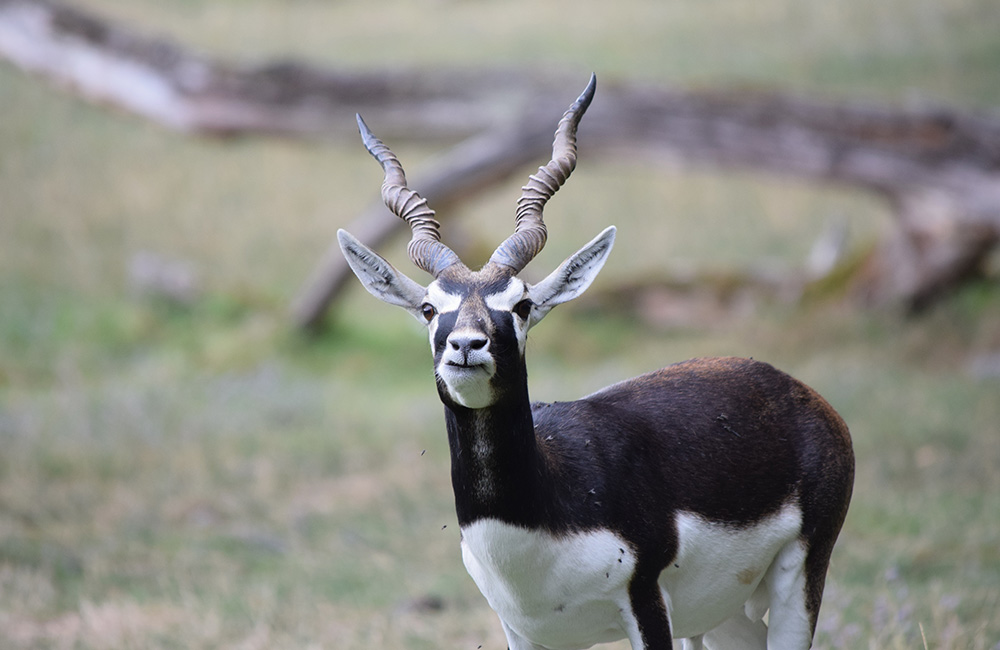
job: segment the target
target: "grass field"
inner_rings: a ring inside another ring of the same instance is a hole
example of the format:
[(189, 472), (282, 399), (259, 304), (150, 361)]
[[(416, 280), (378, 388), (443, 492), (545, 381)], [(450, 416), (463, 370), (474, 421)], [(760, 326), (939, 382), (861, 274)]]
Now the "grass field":
[[(354, 289), (337, 310), (328, 333), (303, 340), (288, 328), (287, 304), (335, 233), (374, 197), (382, 178), (362, 148), (244, 140), (220, 143), (189, 140), (104, 109), (87, 106), (0, 63), (0, 647), (13, 649), (224, 648), (504, 648), (500, 626), (460, 564), (441, 411), (434, 392), (425, 337), (410, 318)], [(859, 462), (855, 498), (833, 560), (816, 648), (998, 650), (1000, 638), (1000, 379), (970, 373), (970, 362), (1000, 352), (1000, 288), (995, 280), (971, 286), (917, 319), (860, 311), (831, 298), (798, 305), (763, 300), (665, 328), (646, 325), (633, 315), (565, 305), (533, 332), (528, 354), (534, 399), (570, 399), (625, 377), (692, 356), (737, 354), (770, 361), (819, 389), (850, 423)], [(783, 0), (658, 3), (400, 2), (240, 0), (88, 0), (88, 6), (214, 53), (248, 59), (292, 55), (349, 67), (535, 64), (693, 85), (738, 84), (898, 102), (937, 101), (985, 109), (1000, 105), (1000, 11), (993, 0), (898, 0), (812, 4)], [(587, 158), (584, 149), (577, 174), (547, 209), (552, 244), (529, 270), (537, 277), (609, 222), (619, 226), (619, 241), (598, 288), (668, 269), (736, 270), (759, 264), (795, 269), (829, 217), (847, 217), (858, 249), (870, 244), (889, 223), (885, 208), (869, 197), (742, 174), (657, 168)], [(200, 297), (184, 307), (134, 292), (126, 269), (141, 250), (187, 261), (200, 276)], [(518, 181), (458, 216), (464, 227), (512, 217)], [(434, 154), (403, 146), (403, 162)]]

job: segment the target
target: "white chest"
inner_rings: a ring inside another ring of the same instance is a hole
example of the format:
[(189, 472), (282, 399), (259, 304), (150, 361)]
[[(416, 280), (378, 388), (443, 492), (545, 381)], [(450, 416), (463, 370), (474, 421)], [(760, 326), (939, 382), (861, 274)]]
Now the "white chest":
[(609, 531), (597, 531), (561, 536), (526, 529), (493, 520), (482, 520), (462, 529), (462, 553), (465, 566), (491, 606), (505, 623), (524, 637), (547, 648), (560, 649), (584, 648), (594, 644), (623, 638), (622, 608), (628, 608), (627, 587), (635, 565), (635, 558), (627, 543)]

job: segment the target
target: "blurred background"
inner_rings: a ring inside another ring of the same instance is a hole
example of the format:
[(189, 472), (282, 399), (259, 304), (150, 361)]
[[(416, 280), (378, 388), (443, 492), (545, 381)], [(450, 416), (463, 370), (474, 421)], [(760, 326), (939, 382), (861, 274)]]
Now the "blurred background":
[[(0, 646), (7, 648), (504, 648), (500, 626), (461, 565), (443, 422), (422, 327), (352, 284), (333, 303), (323, 328), (307, 334), (294, 324), (289, 310), (336, 235), (377, 199), (382, 174), (354, 136), (354, 107), (332, 117), (329, 137), (197, 136), (97, 102), (0, 58)], [(992, 252), (978, 273), (918, 311), (856, 300), (849, 275), (894, 229), (894, 206), (877, 193), (785, 175), (622, 153), (589, 155), (582, 135), (579, 169), (546, 210), (551, 243), (525, 273), (538, 279), (609, 223), (620, 229), (616, 249), (590, 295), (555, 311), (532, 335), (528, 359), (534, 400), (570, 400), (614, 381), (695, 356), (738, 355), (769, 361), (819, 390), (851, 425), (858, 463), (854, 501), (832, 563), (815, 648), (1000, 649), (1000, 265)], [(570, 79), (565, 107), (596, 70), (602, 88), (630, 82), (689, 92), (720, 91), (737, 98), (776, 92), (844, 106), (940, 107), (995, 119), (1000, 101), (1000, 7), (992, 0), (971, 0), (622, 2), (218, 0), (86, 0), (79, 8), (128, 31), (238, 66), (294, 61), (357, 74), (474, 76), (497, 70)], [(443, 231), (475, 264), (510, 231), (520, 184), (544, 156), (448, 212)], [(422, 138), (384, 135), (413, 177), (435, 164), (458, 140)], [(843, 234), (842, 270), (808, 286), (799, 283), (831, 227)], [(404, 260), (405, 239), (387, 243), (385, 253), (415, 278), (425, 279)]]

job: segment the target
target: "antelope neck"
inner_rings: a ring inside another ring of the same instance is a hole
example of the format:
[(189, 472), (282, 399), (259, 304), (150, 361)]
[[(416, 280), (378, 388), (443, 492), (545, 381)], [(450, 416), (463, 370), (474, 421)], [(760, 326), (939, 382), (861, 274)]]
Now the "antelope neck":
[(464, 526), (481, 519), (488, 518), (530, 528), (537, 528), (543, 525), (546, 510), (543, 486), (547, 481), (548, 474), (537, 447), (530, 404), (525, 390), (522, 398), (501, 400), (492, 406), (481, 409), (471, 409), (446, 403), (445, 411), (452, 466), (452, 480), (459, 525)]

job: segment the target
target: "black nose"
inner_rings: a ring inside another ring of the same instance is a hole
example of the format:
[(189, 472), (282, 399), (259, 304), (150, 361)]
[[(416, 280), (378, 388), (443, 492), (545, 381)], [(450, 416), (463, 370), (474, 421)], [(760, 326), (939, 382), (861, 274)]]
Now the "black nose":
[(453, 350), (466, 354), (471, 351), (481, 350), (487, 346), (489, 339), (482, 335), (469, 335), (453, 335), (448, 338), (448, 342)]

